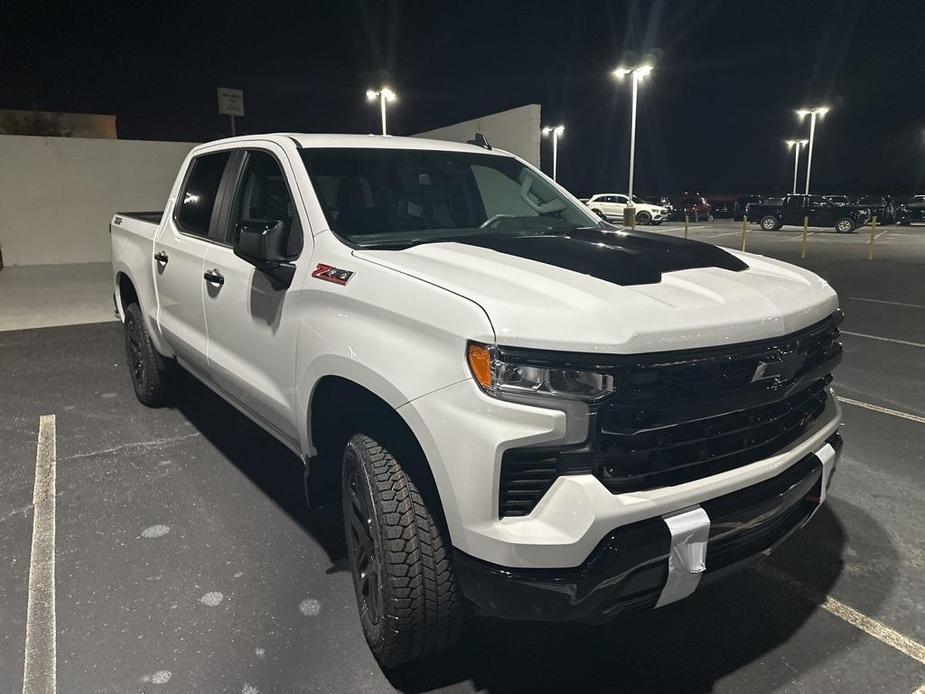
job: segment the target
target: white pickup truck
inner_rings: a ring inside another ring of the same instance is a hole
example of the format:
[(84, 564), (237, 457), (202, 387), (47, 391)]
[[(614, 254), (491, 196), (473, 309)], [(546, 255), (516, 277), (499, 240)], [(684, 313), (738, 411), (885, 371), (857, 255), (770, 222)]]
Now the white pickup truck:
[(276, 134), (233, 138), (194, 147), (183, 164), (162, 213), (117, 213), (111, 223), (114, 288), (134, 391), (145, 406), (165, 403), (178, 365), (196, 376), (304, 459), (309, 500), (342, 501), (347, 550), (364, 634), (381, 664), (391, 667), (449, 648), (459, 635), (464, 604), (500, 618), (601, 623), (631, 611), (664, 606), (770, 551), (809, 519), (823, 501), (838, 459), (840, 410), (831, 390), (832, 371), (840, 359), (838, 298), (828, 284), (808, 271), (760, 256), (610, 226), (537, 169), (510, 154), (483, 146), (384, 136)]

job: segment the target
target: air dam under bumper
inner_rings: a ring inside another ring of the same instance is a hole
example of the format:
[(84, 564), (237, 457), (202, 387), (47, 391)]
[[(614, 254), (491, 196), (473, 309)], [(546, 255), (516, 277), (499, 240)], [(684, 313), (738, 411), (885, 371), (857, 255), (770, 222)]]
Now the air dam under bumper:
[(808, 521), (824, 500), (841, 450), (841, 437), (836, 433), (817, 451), (801, 459), (779, 475), (758, 484), (710, 500), (686, 509), (621, 527), (608, 534), (580, 566), (568, 569), (511, 569), (484, 562), (457, 551), (455, 555), (456, 579), (465, 597), (484, 612), (503, 619), (605, 623), (618, 616), (643, 609), (663, 606), (690, 595), (701, 583), (707, 583), (743, 567), (771, 551)]

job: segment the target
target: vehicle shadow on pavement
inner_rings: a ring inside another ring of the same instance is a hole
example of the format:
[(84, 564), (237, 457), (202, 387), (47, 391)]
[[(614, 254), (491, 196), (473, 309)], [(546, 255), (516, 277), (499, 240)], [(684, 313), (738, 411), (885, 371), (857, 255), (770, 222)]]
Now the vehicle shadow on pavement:
[(176, 399), (176, 407), (202, 435), (262, 491), (319, 543), (332, 563), (328, 573), (348, 569), (339, 504), (313, 510), (307, 508), (304, 492), (304, 466), (300, 459), (286, 447), (185, 371), (178, 370), (178, 390), (181, 394)]
[[(787, 686), (836, 652), (851, 648), (864, 634), (849, 627), (837, 632), (839, 639), (826, 632), (825, 641), (802, 636), (798, 647), (787, 649), (785, 667), (774, 652), (787, 643), (812, 615), (817, 605), (760, 572), (760, 565), (701, 589), (688, 599), (662, 609), (630, 615), (604, 627), (512, 623), (488, 619), (471, 619), (464, 643), (454, 653), (387, 674), (397, 690), (417, 693), (462, 681), (471, 681), (477, 690), (492, 692), (530, 691), (633, 692), (711, 692), (723, 677), (754, 664), (747, 680), (749, 692), (771, 692)], [(881, 545), (877, 564), (883, 567), (883, 580), (871, 581), (864, 610), (874, 610), (891, 590), (890, 568), (898, 561), (888, 537), (862, 509), (838, 502), (837, 506), (823, 506), (810, 523), (781, 547), (769, 562), (813, 590), (825, 595), (844, 569), (845, 527), (863, 523)]]
[[(750, 692), (770, 692), (786, 686), (835, 653), (849, 648), (865, 635), (849, 627), (823, 639), (800, 638), (798, 647), (788, 649), (784, 667), (774, 652), (793, 637), (817, 610), (813, 602), (757, 570), (748, 569), (701, 589), (688, 599), (662, 609), (626, 616), (605, 627), (521, 623), (471, 616), (462, 643), (451, 653), (384, 673), (399, 691), (422, 692), (464, 683), (481, 692), (549, 691), (710, 692), (719, 680), (752, 664), (747, 686)], [(329, 573), (348, 570), (338, 506), (309, 512), (303, 499), (302, 464), (295, 455), (192, 377), (182, 374), (177, 408), (220, 452), (320, 544), (330, 559)], [(864, 528), (864, 551), (875, 548), (876, 556), (864, 558), (865, 566), (853, 570), (876, 571), (876, 578), (866, 583), (863, 596), (855, 607), (871, 615), (890, 592), (898, 558), (886, 532), (861, 508), (833, 498), (808, 524), (776, 551), (769, 563), (819, 594), (827, 594), (845, 568), (844, 555), (852, 571), (852, 551), (846, 548), (847, 528)]]

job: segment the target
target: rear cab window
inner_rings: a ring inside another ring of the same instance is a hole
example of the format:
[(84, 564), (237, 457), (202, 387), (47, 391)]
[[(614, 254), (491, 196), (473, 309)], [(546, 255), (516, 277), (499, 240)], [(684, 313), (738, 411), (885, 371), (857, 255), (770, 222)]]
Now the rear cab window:
[(231, 149), (210, 154), (199, 155), (191, 161), (183, 189), (179, 196), (174, 215), (174, 220), (178, 228), (184, 233), (205, 238), (209, 235), (216, 199), (224, 171), (232, 153)]

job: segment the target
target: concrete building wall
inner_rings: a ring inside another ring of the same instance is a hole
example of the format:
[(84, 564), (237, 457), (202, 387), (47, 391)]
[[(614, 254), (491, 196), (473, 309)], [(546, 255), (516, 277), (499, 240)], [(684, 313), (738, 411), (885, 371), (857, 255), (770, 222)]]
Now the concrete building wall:
[(16, 110), (0, 109), (0, 134), (7, 135), (58, 136), (73, 137), (117, 139), (116, 115)]
[(464, 142), (473, 138), (476, 132), (481, 132), (487, 139), (491, 145), (508, 151), (519, 156), (535, 166), (540, 167), (541, 121), (541, 106), (532, 104), (416, 134), (417, 137), (429, 138), (459, 142)]
[(109, 221), (116, 211), (162, 210), (181, 162), (194, 143), (0, 135), (0, 247), (4, 265), (26, 265), (104, 262), (110, 259)]

